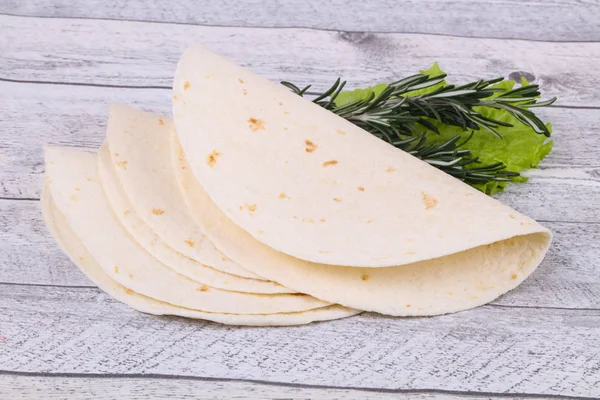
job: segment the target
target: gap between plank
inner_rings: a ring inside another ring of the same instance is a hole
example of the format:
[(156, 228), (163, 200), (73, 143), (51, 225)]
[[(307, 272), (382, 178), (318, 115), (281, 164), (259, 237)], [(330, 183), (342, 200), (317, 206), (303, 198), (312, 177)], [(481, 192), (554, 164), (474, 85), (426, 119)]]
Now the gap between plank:
[(109, 379), (150, 379), (183, 380), (214, 382), (242, 382), (265, 385), (297, 388), (318, 389), (354, 390), (358, 391), (380, 393), (387, 393), (442, 394), (467, 396), (487, 396), (499, 398), (506, 398), (510, 399), (524, 397), (544, 399), (594, 399), (594, 397), (588, 397), (548, 394), (532, 393), (504, 393), (486, 392), (458, 391), (428, 388), (418, 389), (389, 389), (365, 387), (343, 386), (315, 385), (280, 382), (251, 379), (222, 378), (179, 375), (157, 374), (124, 374), (74, 373), (48, 372), (31, 372), (0, 370), (0, 375), (24, 376), (52, 378), (86, 378)]
[[(5, 78), (0, 77), (0, 82), (17, 83), (32, 84), (47, 85), (70, 86), (95, 87), (104, 88), (133, 89), (135, 89), (171, 90), (173, 88), (169, 86), (149, 85), (144, 86), (126, 85), (104, 84), (77, 82), (44, 81), (24, 80)], [(549, 108), (568, 109), (580, 109), (593, 110), (600, 109), (600, 106), (589, 106), (567, 105), (550, 105)], [(305, 94), (315, 96), (322, 94), (319, 92), (307, 91)]]
[(446, 37), (473, 39), (508, 40), (542, 43), (596, 43), (595, 39), (585, 40), (570, 41), (552, 40), (543, 40), (513, 37), (508, 38), (500, 37), (470, 36), (420, 32), (382, 31), (344, 30), (329, 28), (319, 28), (303, 26), (251, 26), (237, 25), (215, 24), (214, 25), (184, 22), (170, 21), (160, 21), (127, 19), (101, 18), (80, 17), (54, 16), (33, 16), (10, 13), (0, 13), (0, 16), (23, 18), (54, 19), (81, 20), (92, 20), (116, 22), (159, 24), (190, 26), (224, 28), (266, 29), (291, 30), (305, 30), (340, 33), (356, 33), (379, 34), (403, 34)]

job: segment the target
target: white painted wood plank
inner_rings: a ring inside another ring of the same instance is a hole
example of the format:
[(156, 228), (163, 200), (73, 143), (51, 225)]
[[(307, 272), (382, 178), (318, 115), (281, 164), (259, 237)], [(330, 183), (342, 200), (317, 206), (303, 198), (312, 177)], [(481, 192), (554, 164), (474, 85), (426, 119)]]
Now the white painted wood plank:
[[(600, 310), (600, 276), (597, 272), (600, 268), (600, 224), (572, 223), (546, 223), (555, 235), (554, 242), (545, 260), (529, 279), (516, 289), (497, 300), (492, 304), (510, 306), (589, 308), (596, 308)], [(1, 200), (0, 205), (0, 282), (31, 284), (71, 286), (88, 286), (92, 285), (67, 258), (49, 235), (42, 220), (38, 201)]]
[(600, 311), (511, 308), (487, 306), (465, 312), (432, 318), (391, 318), (369, 314), (342, 320), (291, 328), (248, 328), (228, 327), (206, 322), (144, 315), (130, 310), (97, 290), (11, 286), (0, 286), (0, 325), (3, 337), (0, 365), (6, 370), (33, 372), (115, 374), (162, 374), (363, 388), (468, 390), (477, 392), (557, 394), (587, 397), (600, 396)]
[(439, 392), (434, 391), (378, 392), (350, 389), (340, 389), (287, 386), (239, 381), (221, 381), (163, 378), (154, 376), (120, 377), (108, 376), (104, 377), (74, 376), (26, 376), (10, 374), (0, 375), (0, 398), (14, 400), (38, 400), (41, 392), (45, 400), (94, 400), (100, 398), (127, 400), (169, 399), (176, 400), (192, 399), (205, 400), (227, 400), (231, 399), (248, 400), (278, 399), (345, 400), (403, 399), (412, 400), (486, 400), (495, 398), (528, 400), (538, 398), (526, 395), (512, 396), (497, 396), (490, 394)]
[(19, 80), (73, 82), (98, 84), (170, 87), (176, 63), (185, 47), (194, 42), (201, 43), (273, 80), (291, 80), (300, 85), (314, 84), (317, 89), (328, 88), (338, 75), (348, 80), (350, 88), (391, 81), (413, 74), (438, 60), (456, 83), (499, 76), (517, 76), (524, 74), (541, 85), (546, 96), (560, 96), (560, 104), (600, 106), (600, 76), (594, 72), (600, 63), (600, 43), (560, 43), (507, 40), (457, 38), (453, 37), (382, 33), (344, 33), (298, 29), (232, 28), (95, 20), (52, 19), (0, 16), (2, 31), (0, 38), (0, 78)]
[(541, 40), (564, 41), (600, 40), (596, 16), (600, 15), (600, 5), (594, 1), (532, 1), (481, 0), (475, 5), (469, 0), (376, 0), (349, 2), (344, 0), (323, 1), (315, 0), (203, 0), (191, 2), (184, 0), (160, 1), (89, 0), (83, 1), (55, 0), (51, 2), (44, 0), (4, 0), (0, 5), (0, 13), (49, 17), (75, 17), (138, 20), (208, 25), (264, 27), (299, 27), (344, 30), (348, 31), (424, 33), (479, 37), (520, 38)]

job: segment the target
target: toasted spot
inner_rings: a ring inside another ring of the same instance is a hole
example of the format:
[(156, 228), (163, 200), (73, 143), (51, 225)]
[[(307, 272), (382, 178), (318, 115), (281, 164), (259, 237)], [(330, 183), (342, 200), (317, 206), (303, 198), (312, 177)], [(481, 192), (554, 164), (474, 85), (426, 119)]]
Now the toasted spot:
[(343, 134), (342, 135), (346, 134), (346, 132), (342, 130), (338, 129), (335, 131), (339, 134)]
[(512, 219), (516, 219), (516, 217), (512, 214), (511, 214), (508, 216)]
[(311, 153), (315, 151), (318, 147), (318, 146), (311, 141), (309, 140), (305, 140), (305, 151), (309, 153)]
[(521, 221), (520, 224), (522, 226), (526, 226), (533, 225), (533, 223), (529, 221)]
[(411, 304), (406, 304), (406, 307), (409, 308), (411, 307)]
[(290, 197), (285, 193), (283, 192), (279, 194), (278, 198), (283, 199), (290, 199)]
[(419, 306), (418, 311), (422, 311), (425, 309), (420, 307)]
[(366, 281), (370, 278), (369, 277), (368, 274), (362, 274), (361, 276), (361, 280)]
[(333, 198), (333, 200), (337, 202), (342, 202), (342, 199), (337, 197)]
[(249, 127), (253, 132), (255, 132), (259, 130), (265, 130), (265, 123), (262, 119), (258, 119), (252, 117), (248, 119)]
[(211, 75), (206, 75), (205, 74), (204, 79), (210, 79), (211, 77)]
[(311, 218), (302, 218), (302, 222), (313, 223), (314, 223), (314, 220)]
[(191, 85), (189, 81), (185, 81), (183, 87), (184, 91), (187, 91), (191, 86)]
[(173, 98), (174, 101), (177, 101), (178, 100), (178, 96), (174, 95)]
[(164, 120), (161, 118), (159, 118), (158, 121), (159, 126), (164, 126)]
[(359, 185), (357, 189), (362, 192), (366, 191), (365, 190), (364, 187), (360, 186)]
[(518, 275), (516, 274), (512, 274), (511, 277), (512, 280), (516, 280), (518, 277)]
[(129, 162), (125, 161), (117, 161), (115, 162), (116, 166), (117, 166), (124, 169), (125, 170), (127, 170), (127, 163)]
[(84, 261), (86, 259), (83, 257), (79, 257), (80, 262), (81, 261)]
[(323, 167), (333, 166), (338, 164), (338, 161), (336, 160), (331, 160), (323, 162)]
[(191, 248), (193, 248), (195, 246), (196, 242), (189, 239), (188, 240), (184, 240), (184, 243), (190, 247)]
[(161, 209), (157, 208), (153, 208), (152, 211), (153, 214), (156, 215), (160, 215), (164, 214), (165, 211)]
[(74, 194), (70, 196), (70, 199), (73, 201), (78, 201), (78, 199), (76, 195)]
[(387, 166), (386, 172), (390, 173), (395, 171), (395, 168), (394, 168), (390, 166), (388, 168)]
[(475, 300), (479, 299), (478, 296), (471, 296), (472, 301), (473, 300)]
[(135, 277), (131, 274), (129, 274), (128, 277), (129, 279), (133, 279)]
[(117, 265), (115, 265), (113, 269), (114, 271), (114, 273), (118, 274), (119, 272), (119, 266)]
[(370, 219), (365, 222), (367, 223), (371, 223), (375, 220), (374, 219)]
[(81, 188), (77, 187), (76, 186), (75, 191), (80, 191), (80, 189)]
[(150, 247), (154, 247), (155, 245), (155, 241), (152, 241), (149, 243)]
[(261, 235), (265, 233), (263, 230), (258, 230), (257, 233), (259, 235)]
[(430, 209), (434, 207), (438, 204), (438, 200), (432, 196), (424, 192), (421, 192), (422, 200), (426, 210)]
[(221, 156), (221, 152), (220, 154), (217, 150), (213, 150), (207, 157), (207, 162), (208, 166), (212, 168), (216, 163), (218, 157)]
[(243, 211), (243, 206), (239, 206), (240, 211)]
[(119, 157), (120, 155), (120, 154), (115, 152), (114, 155), (115, 157)]
[(252, 213), (252, 212), (256, 211), (257, 207), (257, 205), (255, 204), (251, 204), (245, 203), (245, 205), (244, 205), (247, 210)]
[(125, 210), (123, 213), (124, 216), (128, 216), (130, 214), (130, 210)]
[(126, 287), (125, 292), (127, 295), (132, 295), (134, 293), (133, 290), (132, 290), (128, 288), (127, 289)]
[(455, 295), (452, 293), (454, 292), (448, 292), (447, 294), (451, 296)]
[(282, 107), (283, 103), (281, 101), (278, 103), (280, 107), (281, 105)]
[(294, 219), (298, 219), (300, 217), (296, 216), (291, 217)]
[(205, 285), (202, 285), (196, 289), (196, 291), (203, 292), (207, 292), (209, 291), (209, 287)]
[(283, 114), (288, 115), (289, 113), (289, 111), (285, 110), (284, 110)]
[(289, 129), (286, 127), (284, 127), (283, 130), (286, 131)]
[(324, 218), (320, 218), (319, 220), (320, 222), (324, 222), (327, 220)]
[(238, 77), (238, 82), (240, 83), (244, 83), (244, 79), (243, 81), (242, 79)]
[(248, 93), (246, 89), (242, 89), (242, 93), (245, 97)]
[(231, 260), (225, 256), (222, 256), (221, 259), (221, 261), (226, 262)]

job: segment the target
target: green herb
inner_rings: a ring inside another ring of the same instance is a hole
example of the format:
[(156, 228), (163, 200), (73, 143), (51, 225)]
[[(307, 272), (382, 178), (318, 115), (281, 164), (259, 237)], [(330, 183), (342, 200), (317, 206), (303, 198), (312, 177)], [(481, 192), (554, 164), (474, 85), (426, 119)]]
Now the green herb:
[[(314, 102), (357, 125), (393, 145), (489, 194), (503, 190), (507, 182), (527, 180), (518, 174), (524, 169), (535, 167), (552, 149), (552, 142), (546, 140), (551, 131), (550, 125), (543, 122), (529, 109), (551, 105), (557, 98), (540, 102), (536, 99), (540, 96), (538, 85), (530, 85), (523, 80), (521, 87), (515, 89), (515, 82), (501, 78), (485, 81), (481, 80), (460, 86), (450, 85), (445, 82), (446, 75), (435, 62), (433, 67), (416, 75), (388, 84), (380, 84), (370, 88), (343, 92), (346, 82), (339, 79), (325, 92), (317, 95)], [(281, 83), (303, 97), (311, 86), (301, 89), (289, 82)]]

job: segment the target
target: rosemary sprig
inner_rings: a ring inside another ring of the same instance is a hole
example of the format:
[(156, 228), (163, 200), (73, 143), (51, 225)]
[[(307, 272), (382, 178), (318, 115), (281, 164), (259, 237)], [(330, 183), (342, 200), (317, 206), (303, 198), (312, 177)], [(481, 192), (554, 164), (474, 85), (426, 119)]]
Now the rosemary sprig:
[[(486, 183), (493, 181), (512, 181), (519, 173), (504, 170), (506, 166), (502, 163), (478, 166), (480, 162), (469, 150), (460, 148), (471, 138), (475, 131), (486, 130), (500, 138), (497, 127), (512, 127), (508, 123), (485, 117), (474, 107), (488, 107), (505, 110), (525, 125), (530, 126), (536, 133), (551, 136), (545, 124), (529, 109), (551, 105), (557, 98), (538, 102), (540, 94), (538, 85), (528, 85), (509, 91), (491, 87), (505, 78), (475, 81), (461, 86), (449, 85), (443, 86), (424, 94), (414, 96), (409, 92), (434, 86), (444, 81), (446, 75), (431, 76), (422, 74), (417, 74), (389, 84), (378, 96), (373, 93), (367, 98), (339, 106), (334, 102), (347, 83), (338, 78), (330, 88), (316, 97), (312, 101), (397, 147), (470, 184)], [(459, 134), (445, 143), (439, 144), (428, 144), (426, 132), (420, 133), (419, 125), (439, 134), (438, 128), (430, 120), (432, 119), (447, 125), (457, 126), (466, 131), (471, 129), (471, 135), (461, 143)], [(311, 84), (302, 89), (289, 82), (280, 82), (300, 96), (306, 95)]]

